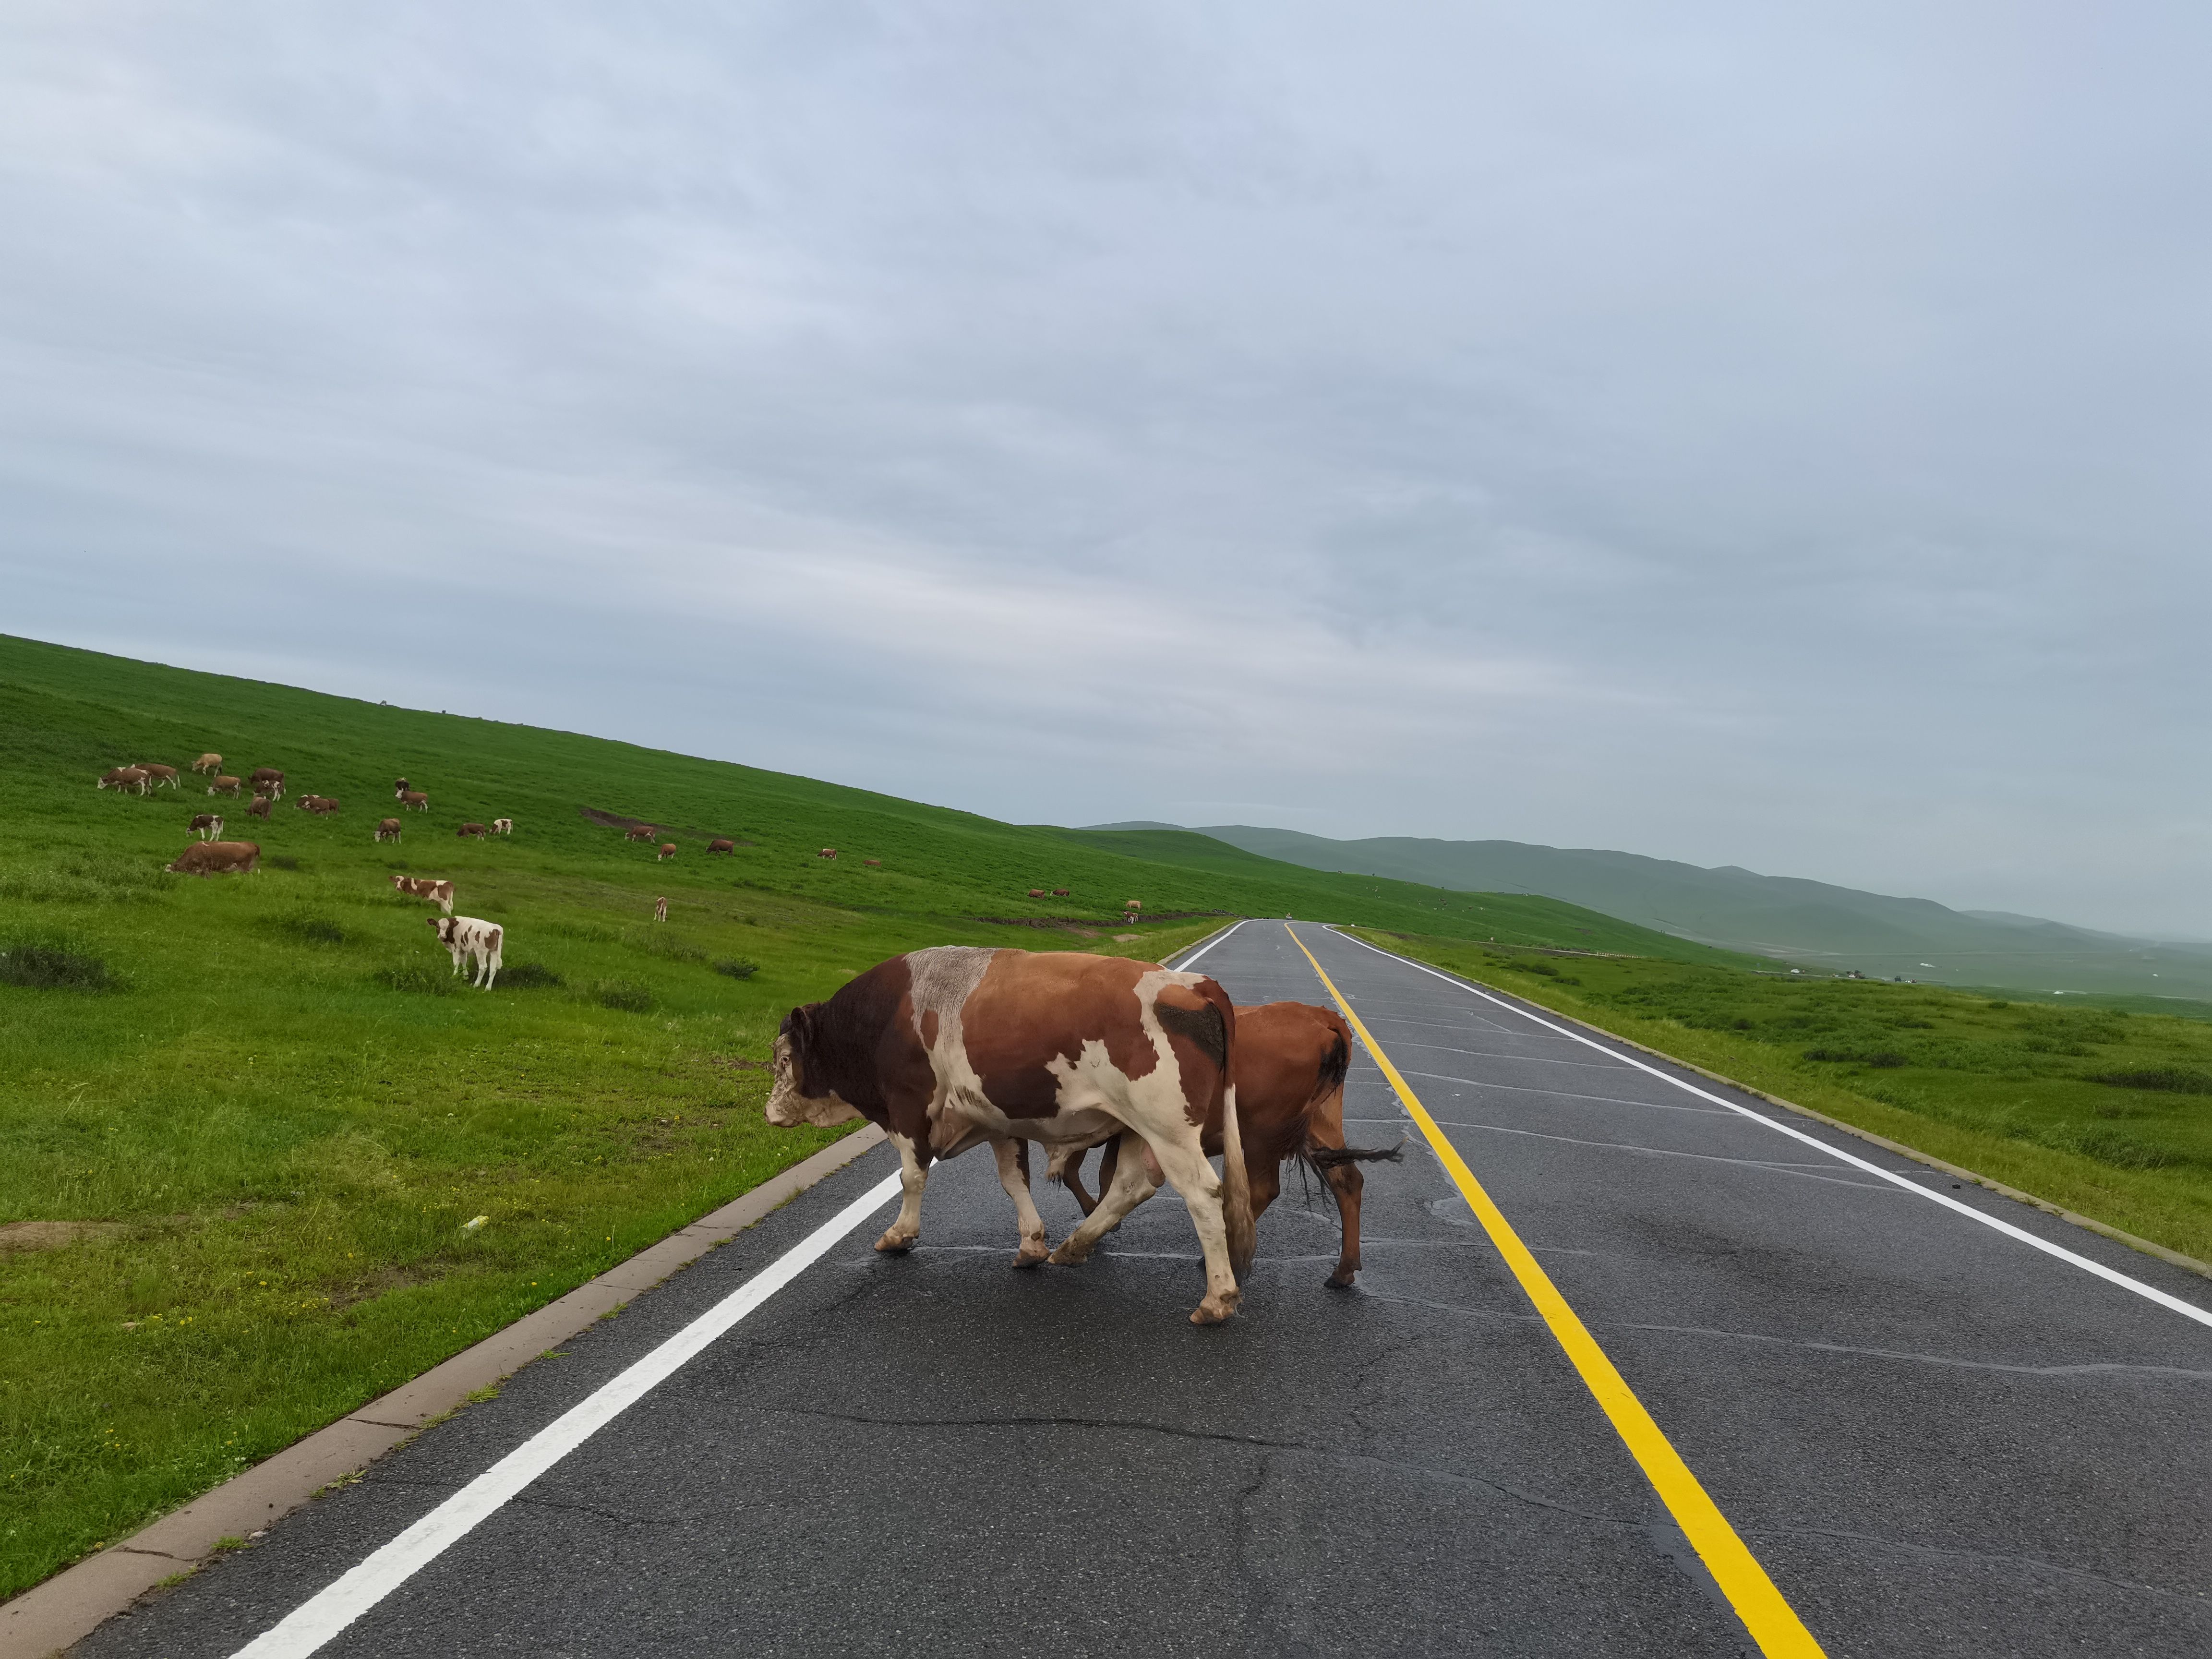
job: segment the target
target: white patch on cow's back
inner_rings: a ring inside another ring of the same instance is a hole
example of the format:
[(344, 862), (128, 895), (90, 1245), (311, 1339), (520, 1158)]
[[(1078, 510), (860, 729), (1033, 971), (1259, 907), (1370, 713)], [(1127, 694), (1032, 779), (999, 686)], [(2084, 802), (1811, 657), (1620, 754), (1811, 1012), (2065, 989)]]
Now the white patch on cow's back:
[(957, 1027), (963, 1008), (998, 955), (997, 947), (939, 946), (911, 951), (906, 958), (910, 975), (909, 999), (915, 1036), (924, 1036), (924, 1015), (933, 1011), (939, 1017), (940, 1042), (948, 1024)]

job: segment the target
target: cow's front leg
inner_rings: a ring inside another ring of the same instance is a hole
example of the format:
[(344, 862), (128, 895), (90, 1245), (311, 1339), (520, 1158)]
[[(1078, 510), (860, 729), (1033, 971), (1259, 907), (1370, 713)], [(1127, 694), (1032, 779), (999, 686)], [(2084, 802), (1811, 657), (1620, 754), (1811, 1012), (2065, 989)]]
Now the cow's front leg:
[(876, 1250), (899, 1254), (911, 1249), (919, 1237), (922, 1195), (927, 1183), (927, 1154), (912, 1140), (894, 1133), (890, 1137), (900, 1153), (903, 1195), (900, 1212), (892, 1224), (875, 1241)]
[(1087, 1260), (1099, 1240), (1157, 1188), (1158, 1183), (1148, 1159), (1133, 1152), (1117, 1160), (1110, 1181), (1090, 1215), (1048, 1257), (1054, 1265), (1075, 1265)]
[(1024, 1157), (1024, 1145), (1008, 1139), (994, 1139), (992, 1146), (1001, 1185), (1016, 1208), (1020, 1234), (1019, 1249), (1012, 1265), (1017, 1268), (1031, 1267), (1044, 1262), (1048, 1254), (1044, 1224), (1032, 1197)]

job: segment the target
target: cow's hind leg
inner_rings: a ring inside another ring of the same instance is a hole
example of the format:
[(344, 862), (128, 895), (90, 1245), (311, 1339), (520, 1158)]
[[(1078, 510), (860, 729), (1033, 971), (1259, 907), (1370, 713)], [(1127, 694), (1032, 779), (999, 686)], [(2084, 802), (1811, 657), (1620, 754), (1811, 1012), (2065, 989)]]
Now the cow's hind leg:
[(1085, 1261), (1105, 1234), (1117, 1226), (1128, 1212), (1156, 1190), (1157, 1185), (1144, 1158), (1134, 1155), (1121, 1158), (1096, 1205), (1084, 1222), (1048, 1257), (1054, 1265), (1077, 1265)]
[[(1205, 1260), (1207, 1293), (1191, 1316), (1191, 1322), (1201, 1324), (1222, 1322), (1236, 1311), (1242, 1296), (1230, 1260), (1224, 1201), (1224, 1182), (1205, 1156), (1195, 1129), (1187, 1136), (1149, 1143), (1167, 1179), (1182, 1197), (1190, 1212)], [(1143, 1160), (1129, 1158), (1124, 1163), (1139, 1165)]]
[(1333, 1190), (1342, 1225), (1340, 1261), (1327, 1282), (1334, 1288), (1351, 1288), (1362, 1265), (1360, 1248), (1360, 1218), (1364, 1176), (1355, 1163), (1332, 1164), (1325, 1168), (1325, 1176)]
[(1042, 1264), (1048, 1255), (1044, 1224), (1035, 1205), (1029, 1183), (1025, 1157), (1026, 1143), (1006, 1139), (994, 1139), (991, 1144), (1001, 1185), (1016, 1208), (1020, 1232), (1019, 1249), (1012, 1265), (1017, 1268), (1031, 1267)]
[(899, 1152), (903, 1195), (900, 1212), (893, 1223), (876, 1241), (875, 1249), (888, 1253), (901, 1253), (911, 1249), (919, 1237), (922, 1194), (926, 1186), (927, 1162), (913, 1141), (895, 1133), (890, 1136)]

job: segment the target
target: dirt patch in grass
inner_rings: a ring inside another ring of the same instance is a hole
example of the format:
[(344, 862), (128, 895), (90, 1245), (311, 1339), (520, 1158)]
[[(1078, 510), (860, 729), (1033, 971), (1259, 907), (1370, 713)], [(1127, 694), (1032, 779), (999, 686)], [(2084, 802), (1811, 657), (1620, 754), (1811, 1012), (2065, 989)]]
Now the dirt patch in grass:
[(59, 1249), (81, 1240), (109, 1237), (125, 1230), (119, 1224), (88, 1221), (33, 1220), (0, 1225), (0, 1252)]

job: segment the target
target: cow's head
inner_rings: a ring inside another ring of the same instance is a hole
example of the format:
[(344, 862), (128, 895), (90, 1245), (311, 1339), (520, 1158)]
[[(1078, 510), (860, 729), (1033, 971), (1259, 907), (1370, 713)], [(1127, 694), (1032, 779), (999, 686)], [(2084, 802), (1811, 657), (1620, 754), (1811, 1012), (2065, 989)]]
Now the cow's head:
[(824, 1005), (818, 1003), (793, 1007), (784, 1021), (774, 1046), (774, 1079), (764, 1114), (769, 1125), (792, 1127), (807, 1122), (826, 1127), (859, 1117), (860, 1112), (823, 1084), (811, 1082), (808, 1073), (819, 1019)]
[(454, 925), (453, 919), (447, 917), (431, 917), (426, 919), (441, 943), (451, 944), (452, 930)]

